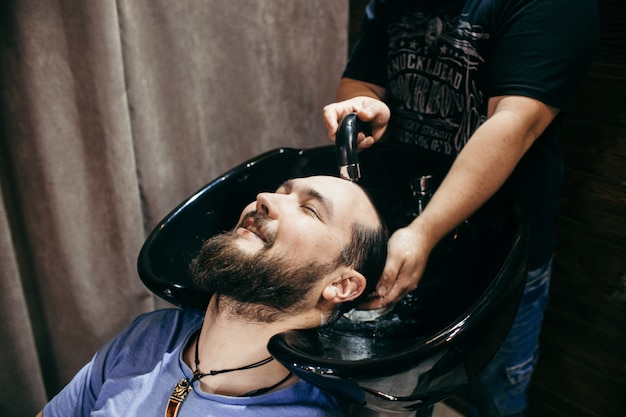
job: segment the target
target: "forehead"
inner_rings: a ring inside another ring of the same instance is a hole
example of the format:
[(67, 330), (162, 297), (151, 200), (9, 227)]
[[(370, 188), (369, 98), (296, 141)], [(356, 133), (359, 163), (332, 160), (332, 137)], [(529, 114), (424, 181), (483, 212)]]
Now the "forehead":
[(374, 226), (378, 224), (378, 217), (374, 208), (369, 198), (361, 187), (350, 181), (330, 176), (311, 176), (313, 177), (298, 178), (286, 181), (283, 186), (287, 188), (292, 192), (316, 198), (322, 201), (331, 208), (334, 216), (339, 219), (346, 218), (351, 221), (358, 221), (364, 224)]

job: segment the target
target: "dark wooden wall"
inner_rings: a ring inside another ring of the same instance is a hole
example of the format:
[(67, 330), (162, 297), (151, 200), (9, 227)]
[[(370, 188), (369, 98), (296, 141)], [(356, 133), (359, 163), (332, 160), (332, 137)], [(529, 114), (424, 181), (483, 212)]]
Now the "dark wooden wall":
[[(573, 107), (565, 118), (561, 135), (565, 156), (566, 171), (557, 226), (558, 242), (550, 300), (541, 337), (541, 355), (539, 365), (530, 387), (528, 417), (583, 417), (626, 416), (626, 106), (626, 2), (622, 0), (599, 0), (601, 19), (600, 40), (592, 66), (576, 97)], [(367, 0), (350, 0), (350, 39), (351, 45), (357, 34)], [(462, 401), (452, 401), (452, 406), (461, 407)]]
[(601, 28), (600, 40), (592, 66), (563, 125), (561, 137), (565, 158), (566, 171), (557, 226), (558, 242), (550, 301), (541, 337), (541, 359), (530, 390), (530, 416), (626, 416), (626, 80), (626, 2), (622, 0), (600, 0)]

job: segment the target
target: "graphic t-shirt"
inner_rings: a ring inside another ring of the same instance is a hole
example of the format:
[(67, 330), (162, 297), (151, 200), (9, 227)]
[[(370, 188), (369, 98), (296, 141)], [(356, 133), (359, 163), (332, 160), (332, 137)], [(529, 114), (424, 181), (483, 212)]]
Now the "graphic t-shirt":
[[(420, 147), (452, 159), (456, 157), (476, 130), (487, 119), (488, 98), (506, 95), (519, 95), (533, 98), (565, 111), (589, 65), (598, 32), (596, 3), (592, 0), (372, 0), (367, 8), (363, 27), (343, 76), (385, 87), (392, 114), (388, 132), (390, 139)], [(503, 189), (522, 209), (530, 221), (532, 232), (531, 266), (538, 266), (548, 261), (554, 250), (553, 225), (562, 177), (562, 156), (556, 132), (557, 118), (529, 150)]]

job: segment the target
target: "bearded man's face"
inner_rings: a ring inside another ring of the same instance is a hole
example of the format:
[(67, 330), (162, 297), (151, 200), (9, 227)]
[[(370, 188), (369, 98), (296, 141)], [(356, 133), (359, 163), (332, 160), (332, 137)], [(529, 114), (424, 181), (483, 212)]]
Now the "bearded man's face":
[[(235, 310), (239, 313), (257, 321), (273, 321), (284, 314), (292, 314), (300, 311), (309, 303), (318, 301), (310, 298), (311, 291), (320, 278), (334, 269), (338, 265), (334, 262), (323, 264), (314, 262), (305, 264), (295, 265), (278, 255), (269, 254), (276, 238), (267, 230), (265, 247), (255, 253), (249, 253), (241, 249), (235, 242), (242, 238), (234, 230), (213, 237), (206, 241), (191, 265), (192, 271), (196, 285), (206, 292), (225, 296), (237, 303)], [(265, 220), (263, 216), (258, 214), (250, 214), (258, 228), (263, 228)]]
[[(261, 192), (243, 210), (235, 230), (208, 240), (192, 263), (192, 272), (200, 288), (217, 296), (215, 300), (228, 299), (229, 310), (233, 304), (237, 314), (244, 315), (250, 319), (268, 321), (317, 306), (322, 299), (332, 298), (335, 305), (358, 296), (364, 288), (365, 277), (354, 271), (355, 291), (335, 297), (325, 294), (325, 287), (337, 284), (329, 281), (344, 278), (332, 275), (341, 267), (351, 268), (346, 258), (353, 250), (346, 252), (354, 238), (354, 231), (360, 228), (376, 230), (381, 226), (380, 220), (367, 194), (357, 185), (339, 178), (327, 176), (314, 176), (287, 180), (273, 192)], [(261, 312), (268, 315), (260, 319)]]

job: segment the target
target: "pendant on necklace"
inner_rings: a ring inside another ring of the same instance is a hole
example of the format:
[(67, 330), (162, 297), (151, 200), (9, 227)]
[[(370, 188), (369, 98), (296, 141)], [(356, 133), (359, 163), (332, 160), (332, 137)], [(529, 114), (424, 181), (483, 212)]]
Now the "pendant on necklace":
[(176, 417), (182, 404), (185, 400), (192, 389), (192, 386), (186, 378), (182, 378), (175, 386), (168, 400), (167, 406), (165, 412), (165, 417)]

